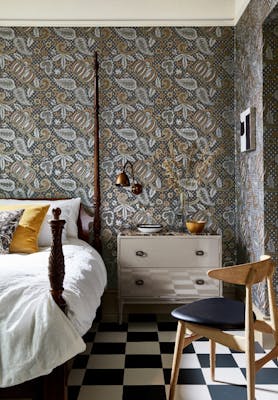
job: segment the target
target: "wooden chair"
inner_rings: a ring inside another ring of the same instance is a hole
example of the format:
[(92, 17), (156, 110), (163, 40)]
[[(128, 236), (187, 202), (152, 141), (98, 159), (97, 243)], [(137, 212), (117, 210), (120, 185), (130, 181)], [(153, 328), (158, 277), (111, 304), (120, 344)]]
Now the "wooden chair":
[[(169, 400), (174, 400), (176, 386), (179, 373), (179, 367), (183, 349), (195, 340), (204, 337), (210, 339), (210, 363), (211, 379), (215, 381), (215, 343), (219, 343), (237, 351), (242, 351), (246, 353), (247, 400), (255, 400), (255, 374), (264, 364), (278, 356), (278, 324), (277, 309), (272, 281), (275, 265), (269, 256), (263, 256), (261, 261), (212, 270), (208, 271), (208, 275), (213, 278), (234, 284), (245, 285), (246, 296), (245, 303), (225, 298), (218, 298), (204, 299), (188, 304), (179, 307), (172, 312), (173, 316), (178, 319), (178, 323), (170, 384)], [(252, 309), (252, 286), (264, 280), (265, 278), (267, 282), (270, 316), (270, 321), (257, 320)], [(273, 334), (274, 340), (274, 348), (255, 362), (254, 337), (254, 330)], [(245, 330), (245, 336), (236, 335), (236, 332), (225, 332), (233, 330)]]

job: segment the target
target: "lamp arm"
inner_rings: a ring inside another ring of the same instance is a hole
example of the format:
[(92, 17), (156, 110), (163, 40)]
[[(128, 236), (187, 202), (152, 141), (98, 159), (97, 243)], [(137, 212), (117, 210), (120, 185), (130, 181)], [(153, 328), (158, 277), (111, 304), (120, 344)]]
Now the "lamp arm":
[(129, 166), (131, 169), (131, 174), (132, 182), (134, 182), (134, 175), (133, 164), (128, 160), (127, 160), (124, 165), (123, 170), (125, 172), (127, 167)]
[[(123, 172), (119, 174), (116, 181), (116, 185), (120, 186), (131, 186), (131, 188), (132, 193), (136, 195), (142, 193), (142, 186), (139, 182), (135, 183), (134, 174), (133, 164), (128, 160), (127, 160), (124, 165), (123, 168)], [(132, 181), (131, 185), (130, 184), (126, 171), (127, 167), (130, 167), (131, 171), (131, 177)]]

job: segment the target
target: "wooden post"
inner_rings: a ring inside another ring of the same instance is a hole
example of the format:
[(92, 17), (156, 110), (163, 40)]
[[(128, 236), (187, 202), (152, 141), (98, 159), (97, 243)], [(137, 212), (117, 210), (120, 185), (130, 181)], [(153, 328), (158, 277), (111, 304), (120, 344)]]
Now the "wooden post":
[(50, 291), (54, 300), (64, 313), (66, 309), (66, 303), (62, 296), (63, 289), (63, 284), (65, 272), (64, 257), (62, 249), (62, 231), (65, 224), (65, 220), (60, 220), (59, 217), (62, 211), (58, 208), (53, 209), (53, 213), (54, 219), (50, 221), (50, 223), (52, 234), (52, 241), (51, 250), (49, 258), (48, 274), (51, 288)]
[(94, 85), (94, 194), (93, 198), (94, 206), (94, 220), (93, 229), (94, 233), (93, 244), (94, 248), (101, 254), (102, 249), (100, 236), (101, 234), (100, 206), (100, 189), (99, 166), (99, 121), (98, 116), (99, 110), (99, 106), (98, 75), (98, 65), (97, 52), (95, 52), (94, 59), (95, 70)]

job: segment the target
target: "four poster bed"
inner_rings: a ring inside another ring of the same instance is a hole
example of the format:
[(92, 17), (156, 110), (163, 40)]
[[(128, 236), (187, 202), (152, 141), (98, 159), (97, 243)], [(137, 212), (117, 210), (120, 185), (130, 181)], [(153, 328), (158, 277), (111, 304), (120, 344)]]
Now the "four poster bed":
[[(0, 200), (0, 205), (9, 202), (14, 209), (23, 208), (23, 214), (30, 206), (30, 210), (45, 208), (45, 219), (52, 214), (50, 223), (52, 239), (49, 246), (47, 233), (41, 234), (39, 240), (44, 245), (30, 254), (0, 254), (0, 344), (1, 348), (0, 367), (0, 398), (28, 398), (44, 400), (67, 400), (67, 379), (70, 369), (70, 360), (77, 354), (85, 350), (85, 344), (81, 338), (90, 328), (106, 284), (106, 271), (101, 257), (100, 220), (99, 152), (98, 119), (98, 70), (97, 53), (94, 59), (95, 69), (94, 136), (94, 214), (92, 218), (80, 203), (80, 199), (72, 199)], [(88, 244), (91, 226), (93, 226), (93, 247)]]

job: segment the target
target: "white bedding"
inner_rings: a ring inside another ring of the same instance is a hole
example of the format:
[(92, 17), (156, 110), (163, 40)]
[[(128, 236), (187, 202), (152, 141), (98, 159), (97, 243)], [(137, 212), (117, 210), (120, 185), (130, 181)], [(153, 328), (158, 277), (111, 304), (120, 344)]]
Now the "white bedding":
[(100, 256), (93, 248), (83, 241), (76, 239), (72, 239), (63, 245), (65, 264), (64, 297), (69, 308), (67, 318), (53, 300), (49, 292), (48, 263), (50, 248), (41, 248), (39, 252), (31, 254), (16, 254), (0, 255), (0, 387), (12, 386), (48, 373), (54, 368), (79, 353), (85, 350), (85, 344), (81, 337), (90, 327), (94, 318), (96, 310), (100, 303), (100, 298), (106, 284), (106, 269)]

